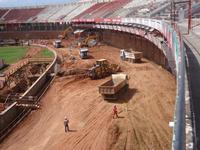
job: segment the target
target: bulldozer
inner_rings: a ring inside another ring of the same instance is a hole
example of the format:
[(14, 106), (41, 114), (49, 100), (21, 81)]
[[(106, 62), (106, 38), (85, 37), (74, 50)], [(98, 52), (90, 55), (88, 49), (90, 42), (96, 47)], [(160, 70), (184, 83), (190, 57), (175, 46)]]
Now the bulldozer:
[(89, 70), (88, 76), (92, 79), (100, 79), (108, 76), (112, 74), (117, 73), (120, 69), (120, 67), (119, 66), (115, 64), (111, 64), (105, 59), (99, 59), (101, 60), (97, 60), (93, 67), (92, 66)]

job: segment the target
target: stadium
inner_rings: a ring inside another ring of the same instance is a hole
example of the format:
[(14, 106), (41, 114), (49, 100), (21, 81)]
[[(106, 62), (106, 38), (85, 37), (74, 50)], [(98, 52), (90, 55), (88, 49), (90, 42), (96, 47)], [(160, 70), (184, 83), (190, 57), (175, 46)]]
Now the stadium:
[[(200, 81), (199, 77), (200, 73), (199, 63), (200, 57), (199, 48), (200, 34), (199, 30), (200, 0), (187, 1), (177, 0), (110, 0), (108, 1), (84, 1), (62, 4), (57, 4), (34, 6), (12, 7), (0, 7), (0, 143), (0, 149), (9, 150), (20, 149), (24, 150), (31, 149), (44, 150), (48, 149), (79, 150), (97, 149), (102, 150), (119, 150), (123, 149), (130, 150), (144, 150), (148, 149), (160, 150), (164, 149), (183, 150), (200, 149), (200, 112), (199, 93)], [(66, 117), (69, 124), (66, 131)]]

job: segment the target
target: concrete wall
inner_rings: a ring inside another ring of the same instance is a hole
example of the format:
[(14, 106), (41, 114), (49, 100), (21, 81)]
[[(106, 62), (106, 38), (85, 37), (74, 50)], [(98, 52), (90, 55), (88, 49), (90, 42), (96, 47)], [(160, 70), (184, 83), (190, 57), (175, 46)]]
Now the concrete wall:
[(148, 59), (164, 67), (165, 68), (167, 68), (168, 64), (167, 59), (161, 50), (156, 46), (152, 43), (146, 39), (135, 35), (123, 32), (107, 30), (101, 30), (103, 36), (103, 40), (104, 42), (119, 48), (128, 49), (132, 48), (134, 51), (138, 51), (143, 52), (143, 56)]
[(6, 109), (0, 113), (0, 136), (1, 134), (5, 128), (6, 127), (13, 121), (20, 112), (18, 108), (16, 106), (16, 102), (15, 102)]
[(37, 95), (37, 94), (42, 88), (45, 84), (46, 80), (47, 82), (47, 77), (50, 73), (54, 72), (54, 68), (56, 64), (57, 56), (56, 52), (52, 49), (46, 46), (42, 45), (33, 45), (36, 46), (44, 47), (46, 48), (53, 52), (55, 57), (52, 63), (51, 64), (46, 70), (35, 82), (22, 96), (22, 97), (25, 96), (33, 96)]
[(32, 84), (35, 85), (31, 87), (29, 91), (28, 89), (28, 92), (25, 92), (27, 93), (22, 96), (33, 96), (37, 95), (37, 93), (41, 90), (41, 86), (42, 88), (44, 84), (45, 86), (46, 78), (47, 74), (45, 74), (40, 78), (41, 79), (36, 82), (38, 84)]
[(21, 39), (53, 39), (57, 38), (59, 34), (63, 34), (63, 32), (61, 31), (10, 31), (6, 32), (0, 32), (0, 39), (12, 39), (16, 38)]
[[(19, 119), (23, 117), (23, 114), (22, 116), (19, 114), (23, 112), (21, 111), (26, 111), (26, 112), (30, 111), (30, 108), (25, 110), (22, 108), (16, 106), (16, 102), (14, 103), (2, 112), (0, 114), (0, 143), (6, 133), (7, 135), (15, 124), (8, 128), (10, 129), (9, 130), (7, 129), (9, 124), (10, 124), (16, 119), (21, 120)], [(45, 46), (41, 45), (34, 45), (37, 46), (45, 47), (47, 48), (53, 52), (55, 57), (54, 58), (53, 62), (51, 64), (46, 70), (35, 82), (22, 96), (36, 96), (39, 91), (44, 87), (46, 80), (47, 82), (47, 77), (50, 73), (54, 72), (54, 67), (56, 63), (57, 57), (57, 55), (54, 50)], [(5, 134), (2, 132), (4, 130), (6, 130)], [(17, 123), (19, 123), (18, 121)]]

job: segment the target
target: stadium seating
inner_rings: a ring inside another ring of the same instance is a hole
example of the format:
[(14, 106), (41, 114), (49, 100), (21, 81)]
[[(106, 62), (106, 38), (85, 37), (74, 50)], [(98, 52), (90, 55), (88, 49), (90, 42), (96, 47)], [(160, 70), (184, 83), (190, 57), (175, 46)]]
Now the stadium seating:
[[(14, 8), (4, 9), (0, 9), (0, 20), (2, 24), (2, 22), (13, 23), (20, 23), (26, 22), (24, 23), (33, 22), (67, 22), (73, 19), (84, 19), (103, 18), (107, 18), (130, 17), (148, 17), (160, 19), (164, 19), (169, 18), (170, 11), (170, 3), (166, 0), (131, 0), (133, 1), (125, 0), (114, 0), (116, 1), (104, 2), (106, 1), (100, 2), (81, 2), (68, 4), (52, 5), (35, 8), (20, 8), (18, 9)], [(198, 1), (195, 1), (195, 5), (193, 11), (198, 12), (200, 6)]]
[(71, 5), (67, 5), (62, 7), (54, 14), (48, 18), (48, 21), (52, 22), (55, 21), (60, 21), (69, 13), (78, 6), (73, 4)]
[(107, 4), (105, 7), (101, 8), (102, 9), (98, 11), (93, 17), (94, 18), (98, 18), (96, 17), (101, 16), (103, 18), (107, 18), (117, 10), (127, 3), (129, 1), (124, 1), (126, 0), (122, 1), (115, 1), (108, 3)]
[(137, 7), (148, 4), (149, 2), (149, 0), (134, 0), (132, 1), (123, 7), (126, 8), (130, 8)]
[(48, 6), (36, 16), (28, 21), (29, 22), (59, 22), (64, 21), (62, 22), (68, 21), (76, 16), (90, 7), (96, 3), (92, 2), (85, 2), (83, 3), (76, 3), (61, 5)]
[(169, 11), (166, 10), (170, 7), (170, 3), (168, 2), (166, 3), (161, 3), (157, 8), (153, 9), (152, 10), (150, 13), (150, 17), (154, 17), (159, 14), (161, 18), (161, 15), (165, 15), (165, 13), (169, 14)]
[(123, 6), (124, 5), (129, 2), (127, 1), (129, 0), (125, 0), (121, 1), (123, 0), (119, 1), (119, 0), (117, 1), (108, 2), (106, 3), (107, 2), (102, 3), (98, 3), (95, 5), (91, 7), (79, 15), (75, 17), (75, 19), (82, 18), (86, 19), (87, 17), (87, 19), (98, 18), (104, 18), (108, 17)]
[(5, 15), (3, 19), (6, 22), (13, 22), (11, 23), (20, 22), (26, 22), (26, 20), (36, 15), (44, 9), (42, 8), (28, 8), (24, 9), (11, 9), (8, 14)]
[(105, 5), (107, 3), (98, 3), (94, 5), (88, 9), (76, 16), (75, 19), (82, 18), (87, 18), (87, 16), (88, 16), (94, 12), (95, 11), (96, 11)]
[(72, 19), (88, 19), (99, 18), (122, 17), (151, 16), (155, 17), (158, 14), (162, 14), (164, 11), (159, 8), (162, 7), (161, 2), (165, 2), (167, 0), (134, 0), (130, 2), (127, 0), (116, 0), (116, 1), (96, 3), (97, 2), (83, 2), (67, 4), (53, 5), (46, 6), (39, 8), (24, 8), (18, 9), (14, 8), (6, 9), (0, 9), (0, 13), (1, 23), (2, 21), (10, 23), (21, 22), (67, 22), (71, 20)]
[(167, 5), (164, 5), (168, 7), (170, 5), (168, 5), (169, 3), (165, 0), (153, 0), (155, 1), (149, 0), (135, 0), (133, 1), (132, 1), (127, 4), (120, 9), (114, 12), (110, 17), (147, 17), (151, 16), (151, 12), (154, 11), (153, 15), (154, 14), (156, 14), (160, 12), (161, 11), (160, 7), (167, 3)]
[(58, 11), (60, 10), (60, 7), (58, 6), (47, 6), (44, 10), (39, 13), (32, 21), (41, 22), (48, 22), (48, 18), (53, 15)]
[(9, 10), (7, 9), (3, 9), (1, 10), (0, 11), (0, 18)]
[(63, 21), (69, 21), (78, 15), (82, 12), (89, 8), (93, 5), (95, 4), (93, 3), (79, 3), (77, 7), (68, 14), (67, 14), (65, 18), (63, 18)]

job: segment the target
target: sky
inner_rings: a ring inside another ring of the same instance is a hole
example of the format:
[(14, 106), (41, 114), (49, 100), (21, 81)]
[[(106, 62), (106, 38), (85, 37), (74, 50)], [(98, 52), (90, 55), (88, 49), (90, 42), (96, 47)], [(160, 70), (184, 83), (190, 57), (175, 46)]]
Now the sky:
[(74, 2), (79, 0), (0, 0), (0, 7), (15, 7), (30, 6), (46, 5), (51, 4), (60, 4)]

